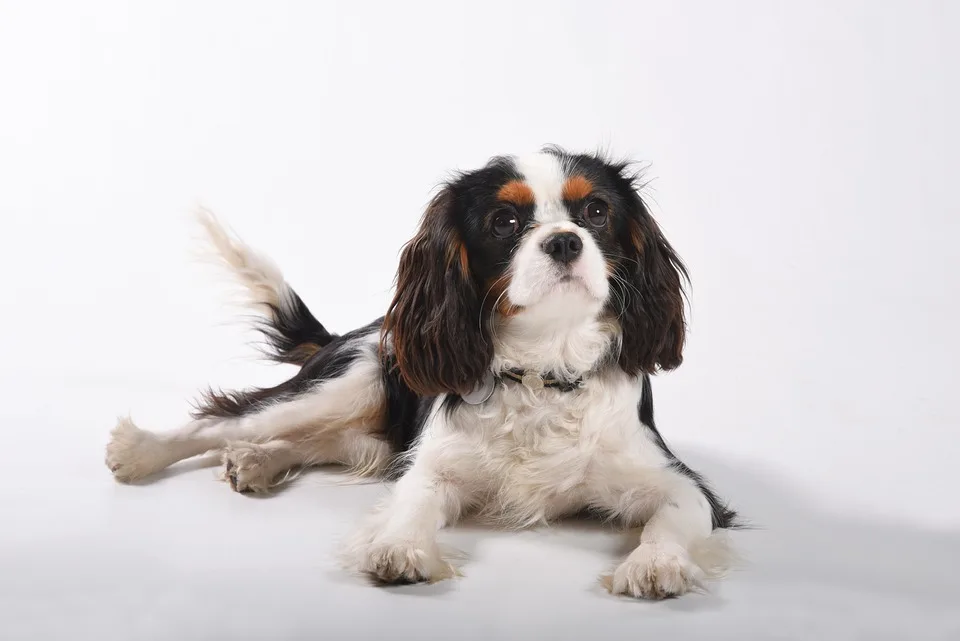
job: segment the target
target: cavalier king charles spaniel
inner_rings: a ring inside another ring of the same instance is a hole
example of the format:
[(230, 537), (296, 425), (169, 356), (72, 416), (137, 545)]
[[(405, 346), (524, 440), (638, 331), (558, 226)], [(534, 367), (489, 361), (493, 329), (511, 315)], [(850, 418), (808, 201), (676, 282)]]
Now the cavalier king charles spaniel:
[(342, 335), (332, 334), (314, 317), (272, 262), (226, 231), (208, 211), (200, 216), (217, 254), (245, 286), (251, 301), (262, 313), (259, 324), (273, 360), (300, 366), (293, 378), (273, 388), (206, 393), (190, 421), (177, 431), (143, 431), (127, 418), (120, 419), (107, 448), (106, 461), (117, 480), (130, 483), (186, 458), (217, 450), (222, 454), (224, 479), (238, 492), (266, 492), (309, 465), (342, 464), (357, 474), (398, 478), (390, 494), (345, 546), (349, 565), (382, 584), (437, 581), (457, 574), (436, 543), (439, 529), (470, 513), (491, 516), (508, 525), (529, 526), (588, 511), (627, 527), (643, 526), (638, 545), (603, 582), (612, 593), (654, 599), (685, 594), (722, 571), (730, 557), (720, 531), (737, 525), (737, 517), (702, 478), (673, 455), (654, 424), (651, 375), (680, 365), (685, 337), (684, 295), (685, 268), (641, 199), (637, 177), (627, 164), (550, 147), (530, 156), (498, 157), (445, 183), (426, 208), (416, 235), (402, 250), (393, 299), (383, 319)]

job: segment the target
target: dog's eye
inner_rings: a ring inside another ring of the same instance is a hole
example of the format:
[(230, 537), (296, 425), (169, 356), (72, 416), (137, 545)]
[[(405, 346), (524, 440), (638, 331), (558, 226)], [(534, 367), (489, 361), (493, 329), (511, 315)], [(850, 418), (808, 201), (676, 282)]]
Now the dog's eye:
[(583, 217), (587, 222), (596, 227), (601, 227), (606, 224), (609, 206), (604, 202), (600, 200), (591, 200), (585, 205), (583, 212)]
[(494, 215), (492, 229), (493, 235), (499, 238), (507, 238), (515, 234), (519, 231), (520, 225), (519, 220), (515, 212), (508, 210), (501, 210)]

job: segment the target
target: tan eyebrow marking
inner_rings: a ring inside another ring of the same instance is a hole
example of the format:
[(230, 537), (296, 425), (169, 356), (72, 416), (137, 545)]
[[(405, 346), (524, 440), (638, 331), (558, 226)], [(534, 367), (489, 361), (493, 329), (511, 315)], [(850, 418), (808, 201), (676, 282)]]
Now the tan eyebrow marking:
[(587, 197), (592, 193), (594, 188), (591, 182), (581, 175), (576, 175), (568, 178), (565, 183), (562, 189), (562, 196), (565, 201), (576, 201), (581, 200)]
[(498, 199), (504, 201), (520, 206), (535, 204), (535, 197), (533, 191), (526, 183), (519, 180), (512, 180), (501, 187), (497, 194)]

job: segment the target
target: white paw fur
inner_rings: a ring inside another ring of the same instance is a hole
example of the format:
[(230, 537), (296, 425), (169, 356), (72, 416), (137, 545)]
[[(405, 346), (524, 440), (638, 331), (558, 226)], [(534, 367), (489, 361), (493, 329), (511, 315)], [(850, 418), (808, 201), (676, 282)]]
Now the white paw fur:
[(223, 471), (223, 479), (229, 482), (232, 489), (238, 492), (250, 492), (263, 493), (268, 492), (273, 485), (274, 476), (268, 453), (261, 446), (251, 443), (231, 443), (225, 449), (222, 455)]
[(357, 568), (378, 584), (401, 584), (427, 582), (434, 582), (455, 576), (456, 572), (452, 566), (442, 558), (436, 544), (420, 545), (410, 541), (374, 541), (362, 554)]
[(612, 594), (647, 599), (661, 599), (683, 595), (702, 586), (703, 572), (691, 559), (688, 553), (682, 546), (672, 543), (642, 543), (612, 574), (602, 577), (603, 583)]
[(379, 506), (345, 543), (341, 551), (341, 560), (344, 566), (364, 574), (377, 584), (399, 584), (438, 581), (459, 575), (455, 568), (444, 559), (436, 542), (422, 544), (390, 538), (383, 534), (388, 516), (383, 506)]
[(121, 417), (112, 431), (110, 440), (106, 448), (105, 463), (119, 482), (132, 482), (143, 478), (166, 467), (163, 445), (156, 436), (137, 427), (129, 417)]

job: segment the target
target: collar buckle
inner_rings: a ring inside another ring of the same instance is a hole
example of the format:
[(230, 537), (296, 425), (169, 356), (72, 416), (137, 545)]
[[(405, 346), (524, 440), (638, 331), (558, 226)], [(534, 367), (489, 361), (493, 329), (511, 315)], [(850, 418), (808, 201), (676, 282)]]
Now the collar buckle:
[(505, 369), (497, 376), (498, 380), (506, 380), (523, 384), (529, 391), (537, 391), (547, 388), (556, 389), (563, 392), (574, 391), (583, 387), (584, 379), (581, 377), (574, 381), (569, 381), (553, 374), (545, 375), (535, 371), (528, 371), (517, 368)]
[(531, 390), (536, 391), (543, 389), (545, 384), (542, 376), (537, 372), (525, 372), (522, 374), (520, 382), (526, 387)]

